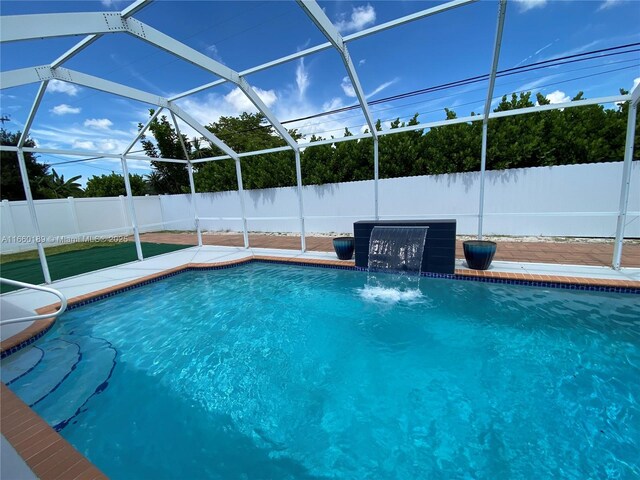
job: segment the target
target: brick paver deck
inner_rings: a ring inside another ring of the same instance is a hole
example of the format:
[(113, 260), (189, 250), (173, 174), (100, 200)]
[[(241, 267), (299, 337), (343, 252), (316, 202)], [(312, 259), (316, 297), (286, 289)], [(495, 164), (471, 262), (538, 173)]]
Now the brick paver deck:
[[(614, 242), (581, 242), (577, 241), (557, 242), (531, 242), (499, 241), (495, 260), (520, 262), (604, 266), (611, 266)], [(300, 238), (295, 236), (282, 236), (258, 234), (250, 234), (250, 246), (258, 248), (270, 248), (300, 250)], [(149, 233), (141, 235), (141, 239), (146, 242), (197, 245), (197, 238), (195, 234), (187, 233)], [(205, 234), (202, 241), (206, 245), (235, 246), (243, 246), (243, 238), (241, 234)], [(622, 262), (622, 267), (640, 267), (640, 243), (635, 242), (631, 243), (626, 242), (623, 249)], [(306, 242), (307, 250), (329, 252), (333, 251), (332, 241), (331, 237), (322, 237), (306, 236)], [(456, 258), (464, 258), (462, 247), (462, 240), (458, 240), (456, 247)]]

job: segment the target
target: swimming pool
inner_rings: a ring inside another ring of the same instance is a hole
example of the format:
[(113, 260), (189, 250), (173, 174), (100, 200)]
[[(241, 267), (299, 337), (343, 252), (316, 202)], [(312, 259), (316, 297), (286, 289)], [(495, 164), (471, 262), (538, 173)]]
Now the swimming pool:
[(625, 478), (640, 475), (640, 319), (637, 296), (422, 278), (418, 280), (340, 270), (254, 263), (223, 270), (186, 272), (67, 312), (44, 338), (2, 361), (2, 380), (112, 479), (181, 478), (372, 478)]

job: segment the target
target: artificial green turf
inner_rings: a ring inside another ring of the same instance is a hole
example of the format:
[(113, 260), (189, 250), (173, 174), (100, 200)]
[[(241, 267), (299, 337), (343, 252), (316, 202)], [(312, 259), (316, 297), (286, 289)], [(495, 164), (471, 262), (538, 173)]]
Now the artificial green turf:
[[(134, 242), (127, 242), (109, 246), (102, 246), (89, 249), (68, 252), (47, 256), (47, 260), (52, 280), (56, 280), (133, 261), (138, 260)], [(30, 259), (13, 261), (0, 265), (0, 276), (10, 279), (35, 284), (42, 284), (44, 280), (39, 259)], [(190, 247), (189, 245), (184, 245), (149, 243), (142, 242), (142, 252), (145, 258)], [(17, 289), (3, 283), (0, 287), (0, 294)]]

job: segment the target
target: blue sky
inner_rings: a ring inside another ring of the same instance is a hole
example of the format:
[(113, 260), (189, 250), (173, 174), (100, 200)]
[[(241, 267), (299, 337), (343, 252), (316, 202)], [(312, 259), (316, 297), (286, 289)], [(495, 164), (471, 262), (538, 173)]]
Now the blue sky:
[[(497, 2), (481, 1), (348, 43), (348, 47), (369, 101), (488, 73), (496, 25)], [(323, 43), (325, 39), (294, 1), (155, 1), (138, 13), (136, 18), (238, 71)], [(566, 1), (534, 0), (509, 1), (499, 66), (500, 70), (587, 51), (640, 42), (640, 2), (620, 0)], [(40, 147), (120, 153), (135, 135), (137, 122), (145, 122), (149, 106), (70, 84), (51, 82), (30, 133)], [(216, 79), (214, 75), (122, 33), (104, 36), (63, 66), (168, 97)], [(246, 77), (281, 122), (353, 104), (356, 100), (337, 51), (327, 50)], [(539, 91), (555, 102), (565, 101), (582, 89), (587, 98), (617, 94), (619, 88), (631, 89), (640, 78), (640, 53), (635, 52), (498, 78), (494, 96), (525, 90)], [(461, 116), (481, 111), (486, 94), (487, 81), (372, 106), (373, 115), (387, 124), (397, 117), (407, 119), (417, 112), (422, 123), (444, 119), (444, 107), (452, 108)], [(344, 35), (443, 3), (419, 1), (324, 1), (319, 4)], [(234, 85), (224, 84), (178, 101), (181, 106), (205, 125), (222, 115), (236, 115), (253, 107)], [(81, 39), (73, 37), (2, 44), (0, 62), (3, 71), (49, 63)], [(83, 11), (119, 11), (128, 5), (129, 1), (61, 2), (1, 1), (2, 15)], [(353, 132), (361, 131), (366, 121), (360, 112), (356, 110), (286, 125), (308, 135), (341, 136), (345, 125)], [(12, 131), (21, 130), (37, 89), (37, 84), (2, 90), (0, 101), (1, 113), (12, 118), (4, 127)], [(83, 175), (82, 184), (91, 176), (120, 170), (117, 161), (104, 159), (93, 162), (61, 165), (54, 168), (65, 176)], [(70, 159), (63, 156), (40, 155), (40, 160), (53, 165)], [(138, 173), (148, 173), (147, 162), (132, 161), (131, 170)], [(182, 126), (189, 136), (194, 132)]]

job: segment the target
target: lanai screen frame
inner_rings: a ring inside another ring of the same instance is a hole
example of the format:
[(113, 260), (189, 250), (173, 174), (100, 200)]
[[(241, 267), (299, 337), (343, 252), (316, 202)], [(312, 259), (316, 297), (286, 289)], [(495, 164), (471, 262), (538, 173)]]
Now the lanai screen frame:
[[(138, 0), (119, 12), (60, 13), (7, 16), (0, 17), (0, 43), (24, 40), (77, 35), (87, 36), (50, 64), (0, 73), (0, 89), (41, 82), (17, 146), (0, 146), (0, 150), (16, 152), (27, 202), (45, 282), (50, 285), (51, 280), (25, 164), (24, 152), (120, 158), (138, 260), (143, 260), (138, 226), (128, 172), (127, 159), (177, 163), (186, 165), (188, 173), (198, 244), (202, 246), (201, 220), (208, 220), (198, 215), (193, 174), (193, 164), (233, 158), (235, 164), (243, 227), (244, 248), (250, 248), (240, 158), (263, 154), (293, 150), (295, 155), (297, 197), (302, 252), (306, 252), (300, 149), (372, 137), (374, 149), (374, 218), (379, 220), (379, 163), (378, 154), (379, 136), (482, 120), (482, 139), (477, 238), (483, 238), (484, 200), (488, 126), (489, 119), (597, 104), (629, 102), (622, 179), (612, 269), (620, 269), (633, 160), (636, 112), (640, 98), (640, 84), (629, 95), (618, 95), (497, 112), (490, 112), (502, 40), (507, 0), (498, 0), (496, 30), (486, 99), (483, 114), (398, 128), (386, 131), (377, 131), (354, 64), (351, 60), (347, 46), (348, 42), (478, 1), (474, 0), (454, 0), (343, 37), (315, 0), (296, 0), (300, 7), (326, 38), (327, 42), (240, 72), (235, 71), (132, 17), (153, 0)], [(303, 144), (297, 142), (264, 103), (244, 76), (331, 48), (336, 50), (343, 62), (369, 129), (367, 133)], [(49, 82), (53, 79), (80, 85), (153, 105), (158, 109), (125, 150), (120, 154), (34, 148), (24, 146), (34, 119)], [(216, 75), (219, 79), (168, 98), (159, 96), (100, 78), (63, 68), (62, 64), (89, 46), (104, 34), (127, 33)], [(286, 142), (287, 146), (243, 153), (235, 152), (177, 105), (175, 101), (226, 82), (232, 82), (243, 92)], [(163, 110), (168, 111), (181, 142), (187, 160), (130, 155), (131, 149)], [(221, 150), (225, 155), (195, 160), (191, 160), (181, 137), (176, 116)]]

